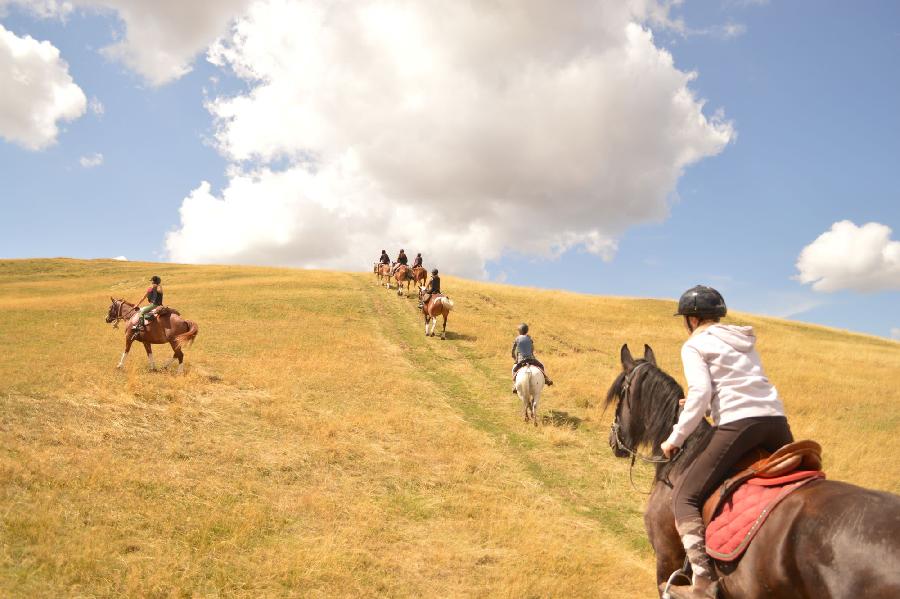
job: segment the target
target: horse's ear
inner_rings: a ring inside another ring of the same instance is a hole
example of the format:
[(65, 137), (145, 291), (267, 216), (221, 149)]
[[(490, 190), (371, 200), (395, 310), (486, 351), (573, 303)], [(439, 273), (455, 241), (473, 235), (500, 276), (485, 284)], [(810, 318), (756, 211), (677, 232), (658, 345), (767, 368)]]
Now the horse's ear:
[(654, 353), (652, 349), (649, 345), (645, 344), (644, 349), (644, 360), (655, 366), (657, 365)]
[(113, 303), (116, 301), (111, 295), (110, 298)]
[(627, 372), (634, 368), (635, 362), (629, 349), (626, 343), (621, 348), (620, 354), (621, 362), (623, 367)]

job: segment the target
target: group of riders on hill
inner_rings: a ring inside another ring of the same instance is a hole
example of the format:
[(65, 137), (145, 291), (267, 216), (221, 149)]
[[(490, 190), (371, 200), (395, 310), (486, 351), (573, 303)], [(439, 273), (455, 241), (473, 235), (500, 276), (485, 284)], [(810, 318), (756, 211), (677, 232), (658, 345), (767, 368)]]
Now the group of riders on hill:
[[(424, 305), (428, 303), (432, 296), (441, 294), (441, 282), (438, 269), (434, 267), (431, 271), (431, 278), (427, 283), (419, 304), (420, 309)], [(377, 263), (382, 264), (391, 265), (391, 275), (393, 276), (400, 266), (408, 266), (408, 258), (404, 249), (400, 249), (396, 261), (392, 262), (387, 252), (383, 249)], [(422, 254), (418, 253), (414, 259), (413, 263), (409, 270), (417, 268), (424, 268)], [(407, 275), (412, 279), (411, 275)]]
[[(705, 417), (712, 419), (714, 432), (706, 448), (690, 465), (673, 490), (673, 510), (678, 531), (693, 573), (691, 586), (670, 586), (672, 596), (681, 599), (708, 599), (717, 597), (718, 588), (711, 560), (706, 551), (704, 525), (701, 513), (703, 501), (747, 451), (759, 447), (772, 452), (794, 440), (777, 390), (765, 375), (755, 344), (756, 340), (752, 327), (719, 324), (728, 312), (724, 299), (714, 288), (698, 285), (685, 292), (679, 300), (676, 316), (682, 316), (690, 338), (682, 345), (681, 354), (688, 391), (681, 401), (683, 407), (669, 436), (660, 446), (664, 456), (671, 460)], [(140, 312), (132, 330), (139, 334), (154, 317), (154, 311), (163, 304), (163, 291), (160, 276), (153, 276), (144, 295), (136, 305)], [(534, 343), (527, 324), (521, 323), (512, 346), (513, 375), (526, 364), (532, 364), (544, 371), (544, 366), (535, 356)], [(435, 267), (424, 290), (423, 304), (433, 295), (441, 293), (440, 277)], [(391, 270), (409, 262), (402, 249)], [(392, 264), (387, 254), (383, 249), (378, 263)], [(423, 266), (421, 253), (414, 258), (413, 266)], [(544, 372), (546, 385), (553, 384)]]

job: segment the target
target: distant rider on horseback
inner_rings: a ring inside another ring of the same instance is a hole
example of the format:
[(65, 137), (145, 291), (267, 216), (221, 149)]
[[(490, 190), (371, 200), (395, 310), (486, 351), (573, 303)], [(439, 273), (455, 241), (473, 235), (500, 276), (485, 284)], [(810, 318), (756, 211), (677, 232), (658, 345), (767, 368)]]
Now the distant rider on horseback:
[[(154, 275), (150, 280), (151, 284), (142, 298), (135, 304), (135, 308), (139, 308), (139, 313), (138, 322), (131, 328), (137, 332), (142, 331), (145, 327), (146, 323), (152, 321), (154, 317), (150, 312), (162, 305), (163, 299), (163, 291), (160, 277)], [(140, 309), (140, 305), (146, 298), (148, 305)]]
[(714, 431), (708, 444), (688, 468), (673, 489), (673, 509), (677, 529), (693, 572), (692, 586), (670, 586), (670, 593), (679, 599), (706, 599), (716, 597), (718, 591), (714, 568), (706, 551), (705, 532), (701, 512), (703, 502), (743, 455), (757, 446), (773, 452), (794, 440), (778, 392), (765, 375), (755, 345), (756, 340), (752, 327), (718, 324), (728, 311), (722, 295), (711, 287), (695, 286), (680, 297), (677, 315), (683, 316), (690, 337), (682, 347), (681, 354), (688, 390), (683, 409), (668, 439), (660, 445), (666, 457), (671, 459), (707, 413), (711, 413)]
[(423, 261), (421, 253), (417, 253), (412, 266), (414, 268), (423, 266)]
[(401, 265), (408, 265), (408, 258), (405, 253), (404, 249), (400, 249), (397, 259), (393, 266), (391, 273), (393, 275)]
[(386, 251), (387, 250), (382, 249), (381, 255), (378, 262), (381, 264), (390, 264), (390, 260), (389, 256)]
[(420, 309), (427, 305), (433, 295), (437, 294), (441, 294), (441, 287), (440, 278), (438, 275), (438, 269), (435, 268), (431, 271), (432, 277), (426, 286), (424, 294), (421, 299), (419, 305)]
[[(534, 351), (534, 346), (533, 339), (528, 335), (529, 327), (526, 323), (522, 323), (517, 328), (518, 334), (513, 343), (511, 353), (512, 358), (516, 361), (512, 369), (512, 376), (514, 381), (518, 370), (525, 365), (530, 364), (538, 367), (544, 376), (545, 384), (549, 386), (553, 384), (552, 380), (546, 374), (544, 365), (535, 358)], [(513, 385), (512, 392), (517, 393), (516, 385)]]

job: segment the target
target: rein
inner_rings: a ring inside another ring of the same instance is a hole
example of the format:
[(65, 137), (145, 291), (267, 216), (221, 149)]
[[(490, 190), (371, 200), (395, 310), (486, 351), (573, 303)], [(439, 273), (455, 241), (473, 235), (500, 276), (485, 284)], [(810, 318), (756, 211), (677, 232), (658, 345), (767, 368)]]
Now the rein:
[(132, 306), (132, 310), (127, 315), (123, 315), (122, 311), (126, 302), (123, 300), (116, 301), (117, 308), (116, 313), (116, 317), (112, 324), (114, 329), (118, 329), (118, 324), (120, 320), (126, 320), (137, 310), (137, 306)]

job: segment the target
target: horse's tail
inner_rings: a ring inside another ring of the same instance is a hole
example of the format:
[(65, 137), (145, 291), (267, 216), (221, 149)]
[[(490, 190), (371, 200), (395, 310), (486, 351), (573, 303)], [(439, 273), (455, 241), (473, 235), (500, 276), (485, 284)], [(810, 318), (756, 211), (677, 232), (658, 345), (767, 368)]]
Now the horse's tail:
[(454, 304), (452, 300), (448, 297), (444, 296), (444, 297), (439, 298), (439, 300), (443, 306), (447, 308), (448, 312), (453, 309)]
[(189, 327), (188, 331), (175, 337), (177, 350), (183, 350), (188, 348), (194, 341), (198, 333), (198, 325), (194, 322), (186, 319), (185, 322)]

